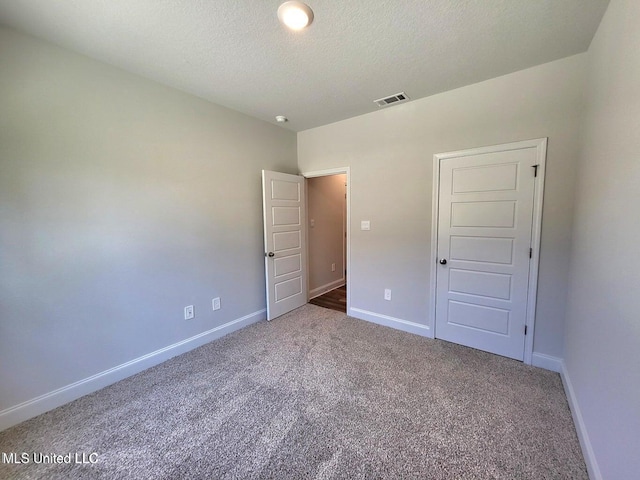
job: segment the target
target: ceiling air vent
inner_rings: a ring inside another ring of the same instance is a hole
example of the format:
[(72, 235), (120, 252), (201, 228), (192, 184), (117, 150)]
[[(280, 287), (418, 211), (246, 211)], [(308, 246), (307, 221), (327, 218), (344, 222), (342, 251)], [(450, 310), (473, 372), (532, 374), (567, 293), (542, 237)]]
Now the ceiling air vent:
[(373, 101), (380, 107), (383, 107), (397, 103), (403, 102), (409, 100), (409, 97), (403, 92)]

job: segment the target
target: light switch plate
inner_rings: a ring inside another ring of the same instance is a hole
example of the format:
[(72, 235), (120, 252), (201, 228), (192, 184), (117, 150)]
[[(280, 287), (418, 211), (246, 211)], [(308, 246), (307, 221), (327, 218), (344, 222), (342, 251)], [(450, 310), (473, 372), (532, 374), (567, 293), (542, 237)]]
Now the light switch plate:
[(370, 230), (370, 221), (368, 220), (362, 220), (361, 223), (361, 230), (366, 231)]

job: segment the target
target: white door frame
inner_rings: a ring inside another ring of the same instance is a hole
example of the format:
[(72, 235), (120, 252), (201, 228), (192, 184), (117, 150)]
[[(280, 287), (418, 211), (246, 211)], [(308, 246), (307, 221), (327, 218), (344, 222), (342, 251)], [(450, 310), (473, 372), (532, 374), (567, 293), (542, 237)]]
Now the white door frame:
[(433, 158), (432, 222), (430, 276), (430, 303), (429, 314), (430, 330), (435, 338), (436, 300), (436, 291), (437, 259), (439, 199), (440, 181), (440, 167), (441, 161), (449, 158), (482, 154), (527, 148), (537, 148), (536, 162), (538, 166), (534, 192), (533, 214), (531, 240), (532, 256), (530, 264), (526, 316), (527, 335), (525, 337), (524, 363), (530, 365), (532, 361), (535, 323), (541, 227), (547, 143), (547, 138), (529, 140), (444, 153), (435, 154)]
[[(347, 240), (346, 265), (347, 275), (350, 275), (351, 271), (350, 263), (351, 255), (351, 238), (350, 227), (351, 223), (350, 202), (351, 181), (350, 176), (350, 167), (338, 167), (336, 168), (300, 173), (305, 179), (317, 177), (328, 176), (339, 174), (346, 174), (346, 211), (347, 219), (346, 223), (347, 235)], [(346, 311), (349, 315), (351, 302), (350, 301), (351, 296), (350, 293), (349, 281), (347, 281), (347, 300)], [(307, 277), (309, 271), (308, 238), (309, 240), (308, 229), (308, 221), (305, 227), (307, 229), (306, 242), (307, 253), (306, 257), (307, 263)], [(308, 278), (307, 279), (307, 285), (309, 285)]]

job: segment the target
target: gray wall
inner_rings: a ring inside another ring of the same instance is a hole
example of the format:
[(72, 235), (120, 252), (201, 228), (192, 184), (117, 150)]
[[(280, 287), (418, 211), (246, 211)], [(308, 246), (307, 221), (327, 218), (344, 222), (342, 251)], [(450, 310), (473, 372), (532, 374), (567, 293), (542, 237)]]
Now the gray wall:
[[(345, 269), (344, 260), (344, 233), (346, 213), (345, 186), (346, 174), (307, 178), (308, 238), (309, 290), (312, 296), (323, 293), (344, 283), (344, 273)], [(333, 262), (336, 266), (335, 271), (330, 270)], [(313, 219), (314, 225), (310, 225)]]
[[(5, 29), (0, 31), (0, 411), (261, 309), (265, 307), (260, 173), (262, 168), (296, 173), (296, 134)], [(196, 319), (184, 321), (183, 306), (195, 304)], [(222, 309), (214, 314), (210, 300), (216, 295), (222, 298)]]
[[(432, 181), (432, 160), (435, 153), (549, 136), (534, 351), (562, 358), (575, 168), (578, 153), (579, 126), (583, 108), (583, 82), (587, 54), (582, 54), (484, 82), (303, 132), (298, 133), (298, 161), (302, 172), (345, 166), (351, 166), (351, 251), (349, 279), (351, 307), (422, 324), (428, 322)], [(371, 231), (360, 231), (360, 220), (371, 220)], [(392, 288), (393, 301), (383, 301), (384, 288)]]
[(637, 24), (640, 17), (640, 3), (636, 0), (612, 0), (588, 52), (588, 102), (577, 186), (576, 211), (574, 223), (565, 353), (566, 368), (602, 477), (606, 479), (623, 479), (638, 478), (640, 470), (640, 280), (640, 31)]

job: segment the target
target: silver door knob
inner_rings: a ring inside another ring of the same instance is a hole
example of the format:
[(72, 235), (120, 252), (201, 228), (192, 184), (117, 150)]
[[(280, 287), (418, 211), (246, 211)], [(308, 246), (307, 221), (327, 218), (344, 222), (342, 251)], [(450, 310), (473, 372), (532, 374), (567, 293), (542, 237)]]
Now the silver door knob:
[(442, 265), (446, 265), (447, 264), (447, 260), (443, 258), (444, 259), (440, 259), (439, 263)]

